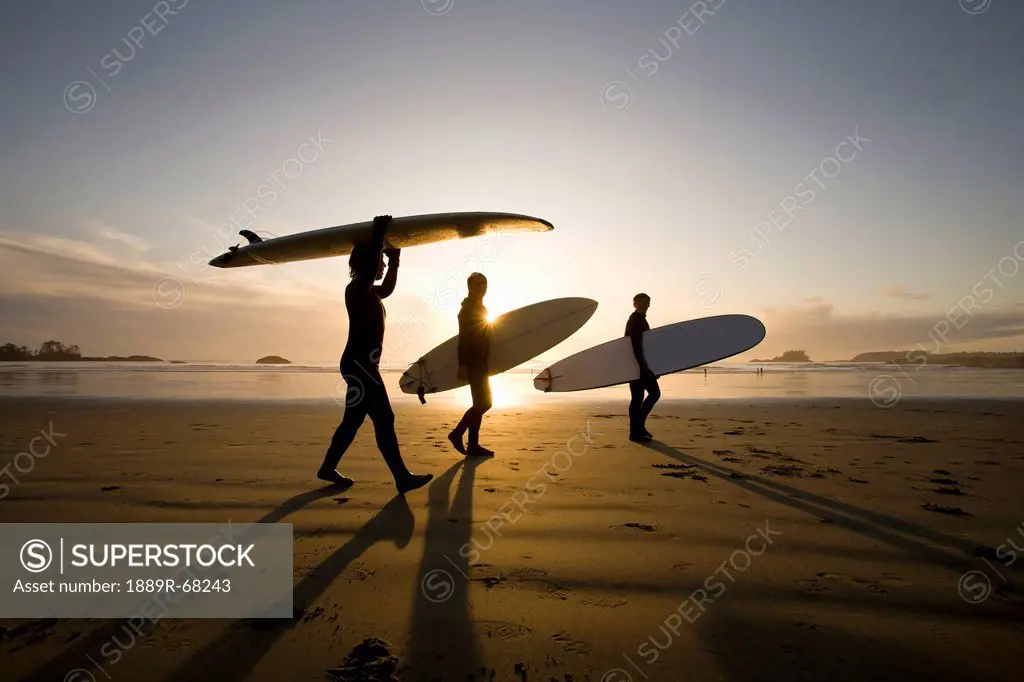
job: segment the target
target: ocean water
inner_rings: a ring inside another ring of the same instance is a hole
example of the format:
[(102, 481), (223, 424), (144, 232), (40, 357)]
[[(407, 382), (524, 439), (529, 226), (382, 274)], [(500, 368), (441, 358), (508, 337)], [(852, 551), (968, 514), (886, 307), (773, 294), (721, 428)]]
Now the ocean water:
[[(39, 397), (54, 396), (105, 399), (163, 399), (267, 401), (333, 401), (342, 406), (348, 396), (335, 363), (316, 363), (281, 366), (199, 362), (174, 365), (163, 363), (71, 363), (0, 363), (0, 397)], [(1024, 371), (934, 366), (899, 366), (883, 363), (780, 363), (762, 365), (764, 373), (758, 377), (753, 364), (724, 362), (700, 368), (662, 377), (660, 381), (664, 400), (728, 400), (862, 398), (885, 408), (904, 398), (1024, 399)], [(540, 406), (553, 403), (628, 399), (628, 389), (624, 386), (582, 392), (545, 394), (533, 388), (532, 379), (542, 366), (520, 368), (491, 379), (495, 407)], [(398, 383), (402, 368), (383, 368), (382, 373), (393, 403), (418, 403), (416, 396), (401, 393)], [(430, 404), (464, 406), (471, 402), (466, 388), (426, 397)]]

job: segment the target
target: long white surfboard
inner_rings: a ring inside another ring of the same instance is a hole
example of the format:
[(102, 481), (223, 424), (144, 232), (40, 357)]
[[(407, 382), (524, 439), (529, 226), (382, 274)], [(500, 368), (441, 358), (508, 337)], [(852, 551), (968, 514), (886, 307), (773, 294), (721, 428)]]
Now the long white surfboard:
[[(210, 261), (209, 265), (221, 268), (231, 268), (267, 264), (275, 264), (339, 256), (350, 254), (355, 245), (370, 242), (372, 234), (372, 220), (360, 223), (325, 228), (253, 242), (236, 247)], [(388, 243), (398, 249), (443, 241), (480, 236), (495, 232), (503, 233), (553, 230), (551, 223), (536, 217), (509, 213), (487, 212), (461, 212), (410, 216), (393, 218), (386, 237)], [(260, 239), (253, 234), (249, 239)]]
[[(722, 360), (755, 347), (764, 339), (766, 332), (764, 325), (758, 319), (745, 315), (721, 315), (676, 323), (648, 330), (642, 335), (644, 355), (652, 371), (658, 376), (684, 370)], [(536, 389), (547, 392), (563, 392), (587, 390), (626, 383), (640, 378), (640, 372), (629, 337), (622, 337), (577, 353), (555, 363), (538, 374), (533, 381)]]
[[(587, 322), (597, 309), (597, 302), (591, 299), (574, 297), (549, 300), (529, 305), (501, 315), (492, 322), (489, 374), (494, 375), (507, 371), (537, 356), (567, 339)], [(457, 335), (433, 349), (406, 370), (399, 382), (404, 393), (418, 393), (421, 388), (425, 394), (451, 390), (468, 384), (458, 378)]]

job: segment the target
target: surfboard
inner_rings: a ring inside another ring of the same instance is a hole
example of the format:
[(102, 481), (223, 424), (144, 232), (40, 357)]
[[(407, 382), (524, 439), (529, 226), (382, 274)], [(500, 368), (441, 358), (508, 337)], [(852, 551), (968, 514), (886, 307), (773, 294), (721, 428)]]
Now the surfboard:
[[(262, 240), (252, 232), (244, 230), (239, 233), (249, 241), (246, 245), (235, 247), (208, 262), (210, 266), (221, 268), (231, 268), (299, 261), (340, 256), (350, 254), (354, 245), (371, 242), (372, 221), (325, 228)], [(463, 212), (410, 216), (393, 218), (386, 237), (388, 243), (398, 249), (450, 240), (480, 236), (496, 232), (500, 234), (552, 230), (552, 224), (542, 219), (519, 214), (490, 212)]]
[[(501, 315), (492, 322), (489, 374), (493, 376), (518, 366), (557, 345), (572, 335), (588, 321), (597, 309), (597, 302), (590, 299), (573, 297), (549, 300), (529, 305)], [(467, 385), (466, 381), (458, 379), (457, 334), (427, 353), (405, 371), (399, 381), (403, 393), (417, 393), (422, 389), (424, 394), (446, 391)]]
[[(643, 335), (644, 354), (650, 368), (658, 376), (685, 370), (718, 361), (746, 351), (756, 346), (764, 339), (766, 332), (763, 323), (756, 318), (744, 315), (721, 315), (676, 323), (648, 330)], [(640, 372), (629, 337), (622, 337), (579, 352), (555, 363), (534, 377), (534, 387), (545, 392), (570, 392), (606, 387), (626, 383), (640, 378)]]

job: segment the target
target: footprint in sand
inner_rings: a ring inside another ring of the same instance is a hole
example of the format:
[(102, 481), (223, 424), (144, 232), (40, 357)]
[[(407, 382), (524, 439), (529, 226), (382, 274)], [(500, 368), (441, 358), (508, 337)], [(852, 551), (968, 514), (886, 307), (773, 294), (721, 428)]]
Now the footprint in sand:
[(661, 474), (662, 476), (685, 479), (689, 479), (697, 481), (705, 482), (708, 480), (706, 476), (699, 473), (680, 471), (669, 471)]
[(542, 599), (553, 599), (561, 601), (567, 601), (570, 591), (557, 585), (545, 581), (544, 584), (545, 592), (538, 596)]
[(851, 584), (864, 587), (876, 594), (887, 594), (888, 591), (883, 583), (888, 584), (892, 586), (909, 584), (896, 574), (888, 573), (883, 573), (883, 581), (849, 576), (839, 573), (829, 573), (823, 572), (816, 574), (818, 578), (836, 583)]
[(589, 653), (589, 648), (587, 644), (581, 640), (575, 640), (567, 631), (562, 631), (552, 635), (552, 639), (558, 644), (561, 649), (567, 653), (585, 655)]
[(497, 620), (481, 620), (472, 622), (472, 627), (477, 636), (487, 637), (489, 639), (497, 639), (503, 641), (508, 641), (525, 638), (530, 636), (534, 633), (529, 627), (515, 623)]
[(803, 467), (795, 465), (772, 465), (761, 468), (762, 473), (775, 476), (800, 478), (804, 476), (805, 470)]
[(683, 573), (687, 573), (694, 565), (693, 563), (685, 562), (680, 562), (672, 565), (672, 569), (679, 572)]
[(817, 630), (819, 627), (818, 623), (810, 616), (796, 616), (793, 620), (793, 625), (802, 629)]
[(526, 581), (529, 580), (538, 580), (543, 578), (549, 574), (545, 570), (529, 567), (525, 567), (512, 570), (508, 574), (510, 578)]
[(735, 454), (734, 451), (726, 449), (717, 449), (713, 450), (713, 454), (721, 456), (730, 455)]
[(639, 530), (646, 532), (655, 532), (657, 527), (650, 525), (641, 523), (631, 522), (629, 523), (614, 526), (611, 528), (618, 530), (624, 530), (628, 529)]
[(579, 604), (586, 606), (601, 608), (616, 608), (624, 605), (628, 603), (626, 599), (618, 597), (600, 597), (598, 598), (582, 598), (579, 600)]
[(920, 508), (929, 511), (954, 516), (974, 516), (958, 507), (951, 507), (942, 505), (938, 505), (930, 503), (922, 504)]
[(811, 594), (831, 594), (833, 591), (818, 578), (805, 578), (795, 581), (795, 584), (803, 590)]

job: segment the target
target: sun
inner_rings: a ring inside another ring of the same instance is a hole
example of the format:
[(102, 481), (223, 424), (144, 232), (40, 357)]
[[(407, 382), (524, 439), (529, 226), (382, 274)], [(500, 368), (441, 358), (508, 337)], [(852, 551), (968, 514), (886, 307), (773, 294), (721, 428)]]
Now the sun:
[(498, 317), (516, 308), (520, 307), (524, 304), (521, 299), (521, 292), (515, 290), (509, 291), (504, 291), (490, 288), (485, 296), (484, 303), (488, 311), (486, 318), (488, 323), (493, 323)]

